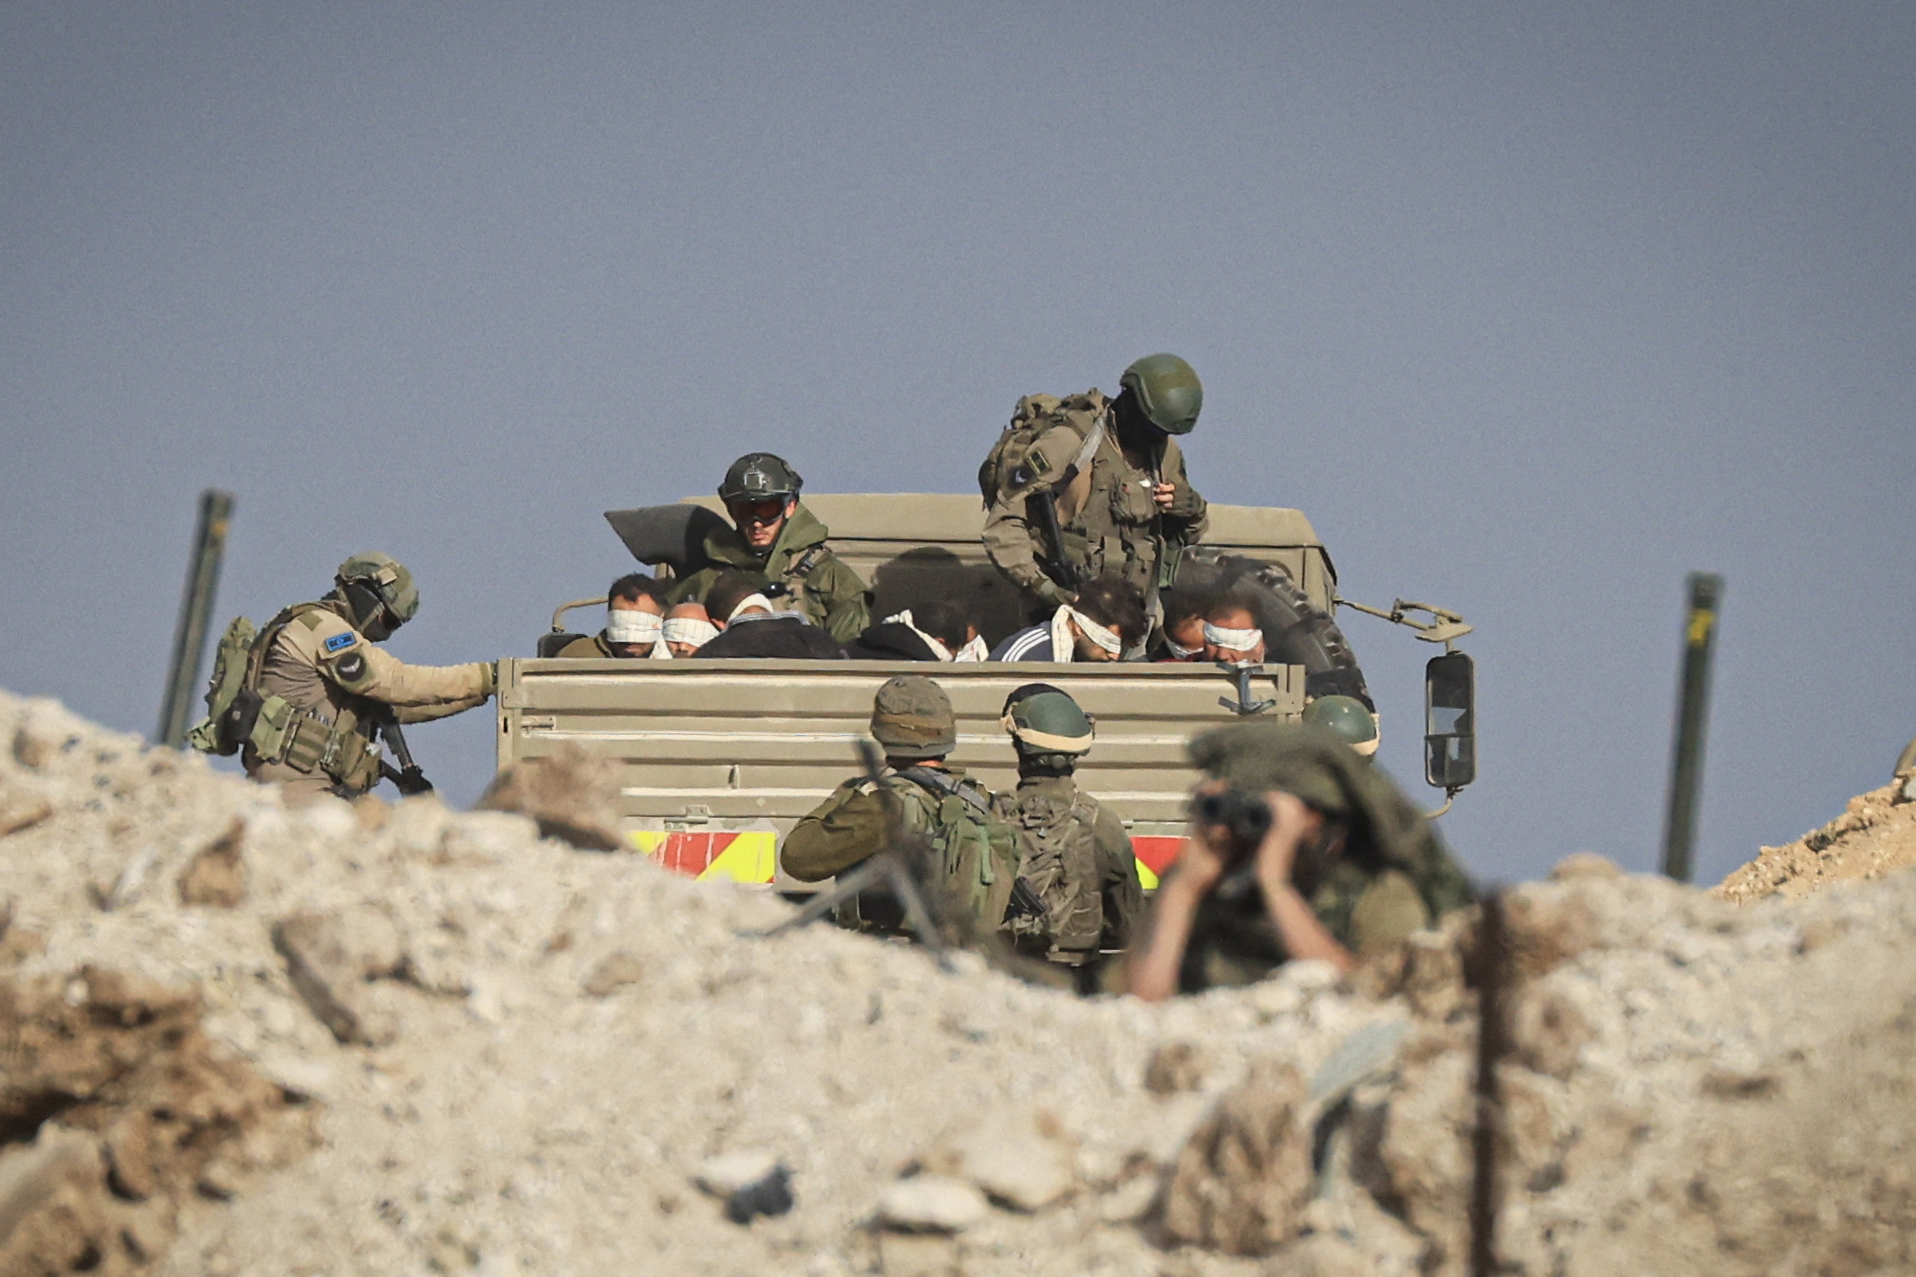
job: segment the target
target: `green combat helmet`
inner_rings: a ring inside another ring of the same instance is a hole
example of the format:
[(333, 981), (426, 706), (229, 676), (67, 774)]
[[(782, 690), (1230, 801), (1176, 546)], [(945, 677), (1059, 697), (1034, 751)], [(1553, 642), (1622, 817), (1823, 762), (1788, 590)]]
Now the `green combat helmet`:
[(1043, 766), (1061, 770), (1069, 769), (1077, 758), (1090, 751), (1094, 738), (1094, 723), (1070, 695), (1050, 684), (1036, 683), (1018, 687), (1008, 697), (1000, 723), (1013, 738), (1015, 747), (1020, 755)]
[(1355, 698), (1343, 695), (1331, 695), (1316, 698), (1303, 710), (1303, 721), (1328, 728), (1342, 739), (1358, 754), (1367, 757), (1374, 755), (1378, 749), (1380, 737), (1376, 716)]
[(787, 462), (773, 453), (755, 452), (740, 457), (730, 466), (717, 492), (726, 503), (772, 497), (788, 498), (797, 497), (802, 487), (802, 478)]
[(346, 559), (336, 571), (336, 585), (352, 610), (357, 627), (374, 641), (378, 641), (415, 617), (419, 607), (419, 594), (413, 574), (393, 557), (379, 552), (362, 552)]
[(1190, 364), (1179, 356), (1162, 353), (1146, 356), (1132, 363), (1121, 376), (1121, 386), (1132, 393), (1145, 419), (1162, 432), (1173, 435), (1187, 435), (1196, 424), (1202, 405), (1202, 387), (1197, 374)]
[(956, 745), (955, 716), (946, 692), (930, 679), (921, 675), (903, 675), (888, 680), (875, 695), (870, 731), (890, 759), (911, 762), (945, 757)]

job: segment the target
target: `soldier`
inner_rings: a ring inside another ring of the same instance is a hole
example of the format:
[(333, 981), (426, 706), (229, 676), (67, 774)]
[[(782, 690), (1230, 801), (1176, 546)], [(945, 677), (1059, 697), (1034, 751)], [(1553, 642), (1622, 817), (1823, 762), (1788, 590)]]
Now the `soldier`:
[(1149, 1001), (1217, 986), (1250, 984), (1290, 959), (1322, 959), (1345, 971), (1472, 900), (1469, 883), (1420, 813), (1339, 735), (1316, 725), (1272, 722), (1236, 725), (1200, 735), (1190, 746), (1192, 761), (1213, 778), (1195, 791), (1191, 823), (1178, 859), (1156, 895), (1143, 942), (1133, 953), (1127, 976), (1130, 992)]
[(1121, 660), (1127, 651), (1141, 644), (1147, 632), (1145, 604), (1135, 585), (1119, 577), (1110, 574), (1087, 583), (1073, 602), (1060, 605), (1049, 619), (1009, 635), (989, 655), (991, 661), (1028, 662), (1113, 662)]
[(435, 668), (405, 664), (376, 646), (416, 615), (420, 598), (411, 572), (388, 555), (372, 552), (354, 555), (339, 566), (333, 591), (320, 601), (287, 607), (261, 630), (249, 655), (246, 688), (261, 698), (256, 725), (245, 736), (242, 763), (251, 779), (280, 784), (294, 802), (329, 793), (349, 798), (370, 790), (381, 777), (381, 754), (374, 736), (381, 722), (415, 723), (445, 717), (484, 703), (496, 689), (496, 667), (489, 662)]
[(581, 637), (570, 642), (555, 655), (561, 658), (643, 658), (668, 656), (662, 636), (663, 609), (661, 584), (655, 578), (635, 573), (623, 576), (611, 584), (607, 600), (607, 625), (598, 635)]
[(1159, 589), (1170, 585), (1183, 547), (1198, 542), (1207, 526), (1207, 503), (1190, 484), (1177, 439), (1196, 426), (1203, 392), (1195, 371), (1179, 356), (1158, 353), (1136, 361), (1123, 373), (1119, 397), (1109, 401), (1097, 390), (1060, 401), (1047, 396), (1027, 396), (979, 474), (988, 512), (982, 541), (994, 565), (1041, 607), (1053, 608), (1076, 599), (1080, 581), (1115, 572), (1137, 587), (1151, 606)]
[(1093, 744), (1094, 724), (1070, 695), (1048, 684), (1034, 683), (1015, 688), (1006, 701), (1001, 723), (1014, 739), (1020, 778), (1016, 791), (998, 796), (999, 808), (1020, 835), (1020, 876), (1046, 908), (1042, 916), (1014, 916), (1010, 930), (1018, 950), (1067, 966), (1081, 967), (1094, 962), (1101, 950), (1126, 947), (1143, 900), (1132, 846), (1121, 819), (1075, 785), (1074, 769)]
[[(955, 716), (945, 691), (924, 675), (903, 675), (883, 683), (875, 697), (869, 730), (886, 754), (887, 772), (876, 782), (864, 776), (845, 782), (820, 806), (797, 823), (779, 851), (784, 872), (802, 881), (820, 881), (845, 871), (888, 848), (891, 836), (925, 837), (942, 880), (931, 885), (940, 892), (960, 927), (977, 940), (1003, 927), (1018, 871), (1016, 836), (995, 811), (991, 793), (945, 761), (956, 742)], [(838, 924), (856, 930), (895, 934), (903, 929), (902, 908), (887, 892), (869, 891), (839, 909)]]
[(838, 642), (848, 641), (868, 626), (871, 597), (866, 583), (826, 545), (829, 531), (798, 499), (803, 480), (784, 460), (770, 453), (749, 453), (733, 463), (718, 491), (736, 527), (715, 529), (702, 546), (710, 565), (672, 587), (667, 601), (702, 600), (723, 571), (734, 569), (749, 574), (763, 593), (824, 629)]

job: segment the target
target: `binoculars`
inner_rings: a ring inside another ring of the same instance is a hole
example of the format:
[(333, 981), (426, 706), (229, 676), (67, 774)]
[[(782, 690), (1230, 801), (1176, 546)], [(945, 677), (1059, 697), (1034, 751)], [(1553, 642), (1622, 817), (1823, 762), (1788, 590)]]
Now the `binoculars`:
[(1192, 820), (1200, 826), (1226, 828), (1241, 849), (1248, 850), (1257, 847), (1273, 825), (1273, 813), (1264, 798), (1235, 787), (1196, 794), (1188, 807)]

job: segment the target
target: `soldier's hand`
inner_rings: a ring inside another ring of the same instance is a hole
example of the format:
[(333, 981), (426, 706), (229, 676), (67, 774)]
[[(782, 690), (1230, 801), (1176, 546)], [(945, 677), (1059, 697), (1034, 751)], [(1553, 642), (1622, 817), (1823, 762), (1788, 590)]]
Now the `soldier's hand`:
[[(1233, 859), (1236, 847), (1231, 833), (1227, 826), (1197, 824), (1194, 820), (1188, 827), (1175, 866), (1175, 871), (1169, 884), (1199, 895), (1207, 894), (1221, 879)], [(1218, 790), (1225, 788), (1221, 782), (1212, 781), (1199, 788)]]
[(1256, 871), (1259, 883), (1268, 893), (1290, 884), (1299, 846), (1319, 829), (1324, 821), (1322, 815), (1291, 793), (1272, 791), (1264, 796), (1272, 814), (1272, 825), (1258, 848)]
[(1166, 482), (1155, 485), (1152, 492), (1154, 502), (1161, 510), (1170, 511), (1176, 498), (1176, 484)]

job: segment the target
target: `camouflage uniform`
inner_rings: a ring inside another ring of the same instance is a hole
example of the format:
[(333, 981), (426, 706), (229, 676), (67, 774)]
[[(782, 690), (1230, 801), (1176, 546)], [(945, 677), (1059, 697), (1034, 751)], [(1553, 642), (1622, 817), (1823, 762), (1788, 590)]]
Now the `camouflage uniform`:
[(674, 584), (667, 593), (668, 606), (689, 600), (700, 602), (723, 571), (738, 570), (753, 578), (761, 588), (779, 583), (791, 597), (791, 610), (798, 611), (841, 643), (853, 638), (869, 626), (871, 596), (864, 580), (826, 545), (830, 530), (800, 502), (786, 521), (770, 550), (762, 556), (750, 547), (734, 526), (715, 528), (706, 537), (703, 550), (711, 565)]
[[(1383, 774), (1328, 728), (1310, 725), (1271, 723), (1237, 725), (1207, 733), (1190, 744), (1196, 766), (1249, 792), (1288, 791), (1344, 827), (1344, 845), (1317, 882), (1301, 884), (1314, 913), (1333, 937), (1360, 959), (1388, 948), (1474, 899), (1469, 882), (1432, 827)], [(1289, 959), (1270, 923), (1261, 893), (1247, 876), (1232, 875), (1200, 903), (1180, 970), (1180, 990), (1186, 992), (1255, 982)]]
[[(930, 678), (910, 674), (889, 679), (876, 693), (870, 730), (886, 752), (892, 768), (876, 780), (862, 778), (848, 781), (796, 825), (779, 850), (784, 872), (803, 881), (821, 881), (891, 848), (893, 835), (925, 840), (935, 861), (937, 882), (960, 930), (980, 939), (1003, 926), (1017, 874), (1016, 837), (995, 813), (990, 792), (955, 768), (924, 766), (942, 760), (956, 744), (955, 719), (948, 697)], [(902, 910), (887, 893), (869, 892), (839, 909), (839, 924), (858, 930), (897, 932), (903, 928)]]
[[(1150, 601), (1160, 586), (1165, 548), (1175, 555), (1183, 546), (1199, 542), (1208, 526), (1207, 503), (1191, 486), (1177, 439), (1163, 435), (1158, 455), (1135, 465), (1120, 444), (1111, 403), (1096, 389), (1061, 401), (1035, 395), (1020, 402), (1017, 418), (1039, 419), (1038, 432), (1022, 462), (990, 482), (997, 495), (989, 506), (982, 540), (988, 556), (999, 571), (1028, 594), (1055, 606), (1069, 595), (1039, 567), (1039, 557), (1058, 562), (1057, 547), (1047, 545), (1027, 505), (1035, 494), (1054, 490), (1064, 559), (1075, 566), (1082, 580), (1111, 572), (1131, 581)], [(1160, 478), (1177, 486), (1172, 507), (1165, 512), (1156, 505), (1151, 491)], [(1095, 433), (1097, 440), (1068, 483), (1058, 487), (1058, 480), (1085, 451)]]
[(1094, 959), (1100, 949), (1128, 946), (1143, 900), (1132, 846), (1121, 819), (1079, 789), (1071, 776), (1024, 776), (1015, 791), (998, 797), (999, 810), (1020, 835), (1020, 874), (1047, 908), (1043, 918), (1015, 917), (1011, 930), (1019, 949), (1064, 965), (1081, 965)]

